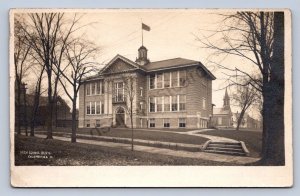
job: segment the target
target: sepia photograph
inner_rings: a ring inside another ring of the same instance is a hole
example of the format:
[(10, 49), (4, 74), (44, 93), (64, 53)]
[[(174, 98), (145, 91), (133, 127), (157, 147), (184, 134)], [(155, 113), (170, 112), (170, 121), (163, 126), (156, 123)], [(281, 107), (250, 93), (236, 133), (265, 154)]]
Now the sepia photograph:
[[(127, 178), (129, 184), (111, 180), (112, 184), (80, 182), (80, 175), (69, 182), (57, 185), (54, 178), (47, 183), (39, 179), (47, 177), (29, 171), (38, 170), (52, 176), (72, 173), (71, 166), (79, 166), (81, 173), (91, 173), (93, 166), (114, 176), (120, 170), (125, 170), (124, 182), (128, 176), (125, 171), (132, 170), (149, 173), (172, 172), (169, 184), (161, 181), (161, 186), (178, 186), (178, 182), (171, 182), (172, 175), (176, 176), (176, 169), (179, 177), (189, 175), (194, 178), (192, 183), (185, 182), (181, 186), (248, 186), (269, 186), (292, 186), (292, 146), (291, 19), (290, 10), (228, 9), (98, 9), (91, 10), (77, 9), (11, 9), (10, 14), (10, 104), (11, 174), (13, 186), (160, 186), (146, 183), (137, 184)], [(219, 181), (200, 184), (209, 171), (214, 171), (210, 181), (215, 178), (223, 179), (224, 183)], [(262, 170), (266, 172), (266, 184), (260, 184), (253, 179), (263, 175)], [(246, 179), (237, 179), (239, 172), (253, 173)], [(228, 175), (232, 175), (232, 180), (225, 182)], [(197, 175), (201, 176), (197, 182)]]

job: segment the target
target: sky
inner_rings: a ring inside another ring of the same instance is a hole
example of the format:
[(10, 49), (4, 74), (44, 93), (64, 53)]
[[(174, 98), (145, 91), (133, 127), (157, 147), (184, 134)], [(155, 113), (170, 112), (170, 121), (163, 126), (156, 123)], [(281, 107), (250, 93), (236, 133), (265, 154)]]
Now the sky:
[[(143, 44), (148, 50), (148, 57), (152, 62), (162, 60), (179, 57), (199, 61), (203, 63), (217, 78), (213, 83), (212, 102), (218, 107), (222, 107), (226, 84), (224, 82), (226, 78), (223, 70), (210, 63), (211, 59), (215, 61), (222, 61), (222, 65), (232, 68), (242, 66), (244, 70), (254, 68), (251, 66), (243, 66), (250, 63), (240, 58), (229, 56), (224, 59), (218, 56), (213, 56), (213, 51), (207, 49), (197, 40), (197, 37), (210, 36), (214, 30), (219, 29), (223, 18), (220, 13), (224, 14), (224, 11), (210, 10), (180, 9), (137, 10), (131, 9), (109, 9), (100, 11), (94, 10), (81, 10), (78, 14), (82, 16), (79, 25), (86, 26), (75, 33), (89, 40), (90, 40), (100, 47), (100, 51), (97, 55), (97, 60), (100, 69), (115, 56), (119, 54), (128, 58), (134, 61), (138, 54), (137, 50), (142, 44), (142, 35), (141, 24), (142, 22), (149, 26), (152, 30), (143, 32), (144, 41)], [(214, 43), (220, 43), (220, 37), (213, 37)], [(231, 111), (235, 112), (239, 109), (233, 106)], [(228, 89), (229, 95), (234, 89)], [(66, 15), (73, 16), (72, 11)]]

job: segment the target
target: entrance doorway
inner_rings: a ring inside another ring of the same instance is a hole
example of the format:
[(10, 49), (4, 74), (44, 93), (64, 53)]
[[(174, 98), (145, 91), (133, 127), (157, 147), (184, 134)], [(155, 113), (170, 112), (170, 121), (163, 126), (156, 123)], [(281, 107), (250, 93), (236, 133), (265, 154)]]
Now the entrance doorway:
[(119, 107), (116, 111), (116, 126), (119, 127), (125, 127), (125, 111), (123, 107)]

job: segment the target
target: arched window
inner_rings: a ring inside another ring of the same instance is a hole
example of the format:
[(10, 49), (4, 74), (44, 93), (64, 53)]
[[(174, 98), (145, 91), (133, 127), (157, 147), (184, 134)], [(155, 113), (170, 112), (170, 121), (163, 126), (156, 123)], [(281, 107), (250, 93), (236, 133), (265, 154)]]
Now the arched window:
[(116, 111), (117, 114), (124, 114), (125, 112), (124, 108), (123, 107), (119, 107)]

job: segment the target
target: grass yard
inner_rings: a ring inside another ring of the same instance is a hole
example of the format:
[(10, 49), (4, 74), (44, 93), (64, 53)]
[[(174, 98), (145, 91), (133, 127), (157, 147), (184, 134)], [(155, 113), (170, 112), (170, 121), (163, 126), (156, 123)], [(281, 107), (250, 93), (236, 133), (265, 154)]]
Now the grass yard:
[[(15, 165), (19, 166), (22, 165), (40, 165), (63, 166), (78, 166), (82, 165), (95, 166), (105, 165), (109, 166), (144, 165), (211, 165), (209, 166), (218, 165), (228, 165), (228, 163), (223, 163), (205, 160), (197, 159), (176, 157), (164, 155), (141, 152), (135, 151), (133, 152), (129, 150), (118, 148), (112, 148), (86, 144), (74, 143), (56, 140), (49, 140), (32, 137), (21, 136), (15, 135)], [(41, 153), (41, 151), (51, 153), (52, 158), (29, 158), (27, 153)]]
[(250, 156), (255, 157), (259, 157), (260, 151), (261, 153), (262, 137), (262, 132), (255, 131), (239, 130), (241, 131), (231, 130), (213, 130), (209, 131), (201, 132), (201, 134), (205, 134), (215, 136), (217, 136), (229, 138), (240, 141), (244, 141), (247, 147), (250, 152)]
[[(179, 143), (194, 144), (198, 144), (200, 145), (205, 143), (208, 139), (202, 137), (198, 137), (189, 135), (184, 135), (175, 133), (167, 132), (141, 131), (143, 130), (134, 129), (134, 139), (139, 139), (148, 140), (159, 141), (170, 142)], [(89, 128), (85, 128), (81, 129), (78, 129), (77, 133), (81, 134), (94, 135), (108, 136), (112, 137), (116, 137), (131, 138), (131, 129), (123, 129), (111, 128), (108, 132), (105, 130), (100, 130), (98, 133), (96, 130)], [(71, 133), (71, 128), (59, 128), (55, 130), (54, 131), (54, 132), (58, 131), (59, 132), (67, 133)]]

